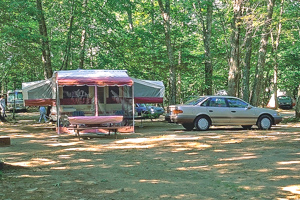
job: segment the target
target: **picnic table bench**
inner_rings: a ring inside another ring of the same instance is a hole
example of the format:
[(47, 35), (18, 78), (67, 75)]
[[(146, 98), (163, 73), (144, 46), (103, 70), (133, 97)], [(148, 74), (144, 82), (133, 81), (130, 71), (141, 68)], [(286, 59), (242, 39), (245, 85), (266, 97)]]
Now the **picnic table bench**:
[(117, 115), (113, 115), (111, 116), (76, 116), (68, 117), (69, 123), (70, 121), (70, 127), (69, 125), (68, 129), (72, 129), (76, 132), (76, 136), (80, 137), (80, 131), (83, 130), (92, 130), (99, 129), (108, 130), (110, 136), (110, 132), (113, 131), (115, 132), (115, 136), (118, 129), (122, 127), (121, 124), (123, 120), (123, 116)]

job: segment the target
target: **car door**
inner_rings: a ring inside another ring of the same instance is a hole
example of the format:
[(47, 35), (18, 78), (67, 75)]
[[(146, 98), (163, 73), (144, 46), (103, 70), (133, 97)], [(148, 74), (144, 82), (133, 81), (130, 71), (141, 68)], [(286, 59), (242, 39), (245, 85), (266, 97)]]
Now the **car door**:
[(230, 118), (229, 107), (228, 107), (224, 97), (210, 97), (206, 105), (207, 113), (210, 117), (212, 121), (212, 125), (226, 125), (230, 122)]
[(237, 98), (232, 98), (227, 98), (227, 102), (229, 106), (230, 120), (230, 124), (235, 125), (252, 125), (256, 123), (257, 119), (256, 115), (255, 114), (255, 110), (250, 107), (249, 108), (249, 104)]

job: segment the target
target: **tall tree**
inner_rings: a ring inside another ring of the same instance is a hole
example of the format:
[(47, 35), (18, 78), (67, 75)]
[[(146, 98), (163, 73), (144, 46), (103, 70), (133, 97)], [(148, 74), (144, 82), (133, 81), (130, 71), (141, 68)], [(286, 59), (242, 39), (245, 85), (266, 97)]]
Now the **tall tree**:
[[(213, 84), (213, 70), (211, 54), (211, 46), (212, 26), (213, 4), (214, 0), (211, 0), (205, 1), (202, 6), (202, 1), (199, 0), (197, 3), (197, 7), (194, 3), (194, 7), (196, 11), (199, 15), (199, 18), (201, 22), (202, 26), (203, 41), (205, 52), (205, 92), (208, 96), (213, 94), (212, 88)], [(204, 17), (203, 12), (203, 7), (206, 7), (206, 17)]]
[(172, 104), (176, 104), (176, 66), (174, 57), (174, 53), (173, 48), (171, 42), (171, 38), (170, 19), (170, 1), (168, 0), (165, 1), (165, 6), (162, 1), (163, 0), (158, 0), (159, 5), (161, 13), (163, 19), (165, 38), (165, 42), (167, 47), (167, 51), (169, 60), (169, 70), (170, 78), (169, 76), (170, 93), (169, 91), (170, 98), (169, 103)]
[(278, 50), (280, 39), (281, 32), (282, 26), (282, 18), (283, 12), (284, 0), (281, 0), (281, 4), (280, 8), (279, 19), (278, 23), (276, 39), (275, 37), (274, 39), (273, 32), (271, 32), (272, 50), (274, 62), (274, 70), (273, 81), (274, 87), (273, 86), (274, 91), (275, 105), (276, 110), (278, 107), (278, 101), (277, 96), (278, 96), (277, 92), (278, 88), (278, 63), (279, 65), (278, 58)]
[(267, 16), (263, 27), (262, 34), (260, 42), (260, 48), (258, 54), (258, 58), (255, 75), (254, 83), (253, 88), (253, 92), (251, 98), (251, 104), (257, 106), (260, 102), (260, 95), (262, 94), (263, 86), (262, 88), (264, 71), (267, 49), (268, 39), (270, 35), (270, 28), (272, 20), (273, 11), (274, 5), (275, 0), (268, 0), (268, 3), (267, 8), (268, 6)]
[[(71, 47), (72, 41), (71, 41), (73, 29), (74, 20), (75, 16), (75, 12), (76, 8), (75, 0), (73, 0), (71, 6), (71, 13), (69, 29), (66, 41), (64, 56), (63, 62), (61, 67), (60, 70), (66, 70), (68, 69), (69, 61), (70, 63)], [(82, 33), (85, 34), (85, 32)]]
[(246, 25), (245, 44), (245, 55), (242, 70), (242, 98), (247, 102), (249, 102), (250, 92), (250, 86), (249, 88), (250, 82), (250, 74), (251, 62), (252, 50), (252, 46), (253, 26), (253, 17), (251, 17), (252, 13), (251, 12), (249, 7), (249, 11), (247, 11), (250, 16), (250, 17), (246, 17), (245, 21)]
[(241, 8), (243, 1), (244, 0), (233, 0), (233, 15), (231, 25), (232, 32), (231, 35), (231, 45), (230, 52), (229, 65), (228, 86), (228, 94), (232, 96), (236, 96), (237, 94), (238, 83), (239, 63), (240, 58), (239, 57), (239, 44), (240, 34)]
[(77, 68), (82, 69), (84, 68), (85, 52), (86, 43), (87, 33), (87, 29), (88, 25), (87, 18), (88, 17), (87, 14), (88, 11), (87, 4), (88, 1), (86, 0), (83, 3), (83, 9), (84, 9), (82, 14), (84, 19), (83, 22), (84, 20), (83, 29), (81, 35), (81, 40), (80, 44), (81, 48), (80, 51), (80, 55), (79, 59), (80, 59), (79, 63), (79, 67)]
[(46, 22), (45, 19), (41, 0), (36, 0), (37, 10), (37, 18), (39, 26), (39, 29), (41, 37), (41, 41), (42, 57), (42, 62), (44, 66), (44, 73), (45, 79), (52, 77), (52, 73), (51, 58), (50, 46), (49, 41), (47, 30)]

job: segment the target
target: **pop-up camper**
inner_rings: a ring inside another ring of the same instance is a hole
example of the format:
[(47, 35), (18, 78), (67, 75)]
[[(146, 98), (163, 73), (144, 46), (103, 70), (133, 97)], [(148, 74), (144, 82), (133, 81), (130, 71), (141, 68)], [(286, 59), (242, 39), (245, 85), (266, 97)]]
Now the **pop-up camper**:
[[(129, 77), (126, 70), (69, 70), (67, 71), (60, 71), (54, 72), (53, 77), (47, 80), (25, 83), (22, 84), (25, 104), (28, 106), (47, 106), (49, 105), (56, 106), (58, 133), (73, 130), (75, 125), (77, 130), (83, 130), (89, 127), (94, 128), (113, 129), (120, 132), (134, 132), (134, 110), (135, 98), (138, 102), (149, 103), (162, 103), (164, 94), (164, 86), (162, 82), (158, 81), (150, 81), (134, 79)], [(118, 127), (116, 128), (109, 128), (107, 127)]]

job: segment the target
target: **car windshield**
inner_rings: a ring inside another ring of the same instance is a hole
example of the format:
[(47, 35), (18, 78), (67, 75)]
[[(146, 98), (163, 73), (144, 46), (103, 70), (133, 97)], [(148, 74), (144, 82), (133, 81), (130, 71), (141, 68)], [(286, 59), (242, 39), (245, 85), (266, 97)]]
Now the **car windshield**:
[(185, 105), (196, 105), (203, 101), (203, 100), (207, 98), (205, 97), (197, 97), (195, 98), (194, 98), (186, 102)]

